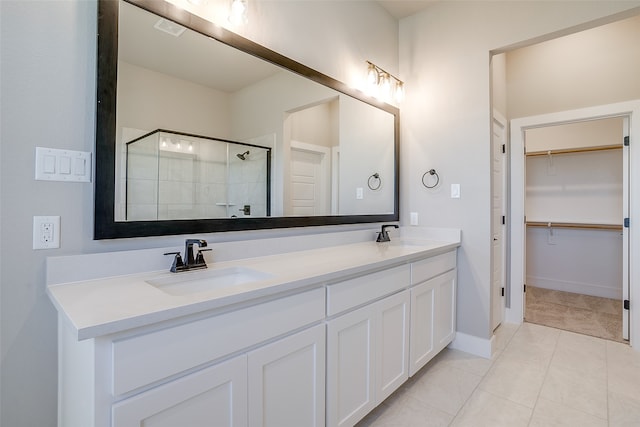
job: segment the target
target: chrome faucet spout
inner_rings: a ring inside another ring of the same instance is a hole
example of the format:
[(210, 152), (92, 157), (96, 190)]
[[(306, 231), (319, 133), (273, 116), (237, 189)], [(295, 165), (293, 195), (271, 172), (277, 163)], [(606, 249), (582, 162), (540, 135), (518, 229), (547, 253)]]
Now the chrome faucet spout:
[(187, 239), (184, 243), (184, 250), (185, 266), (188, 268), (201, 267), (205, 267), (208, 265), (204, 262), (204, 258), (200, 256), (194, 256), (193, 249), (193, 245), (197, 245), (199, 249), (207, 247), (207, 241), (200, 239)]
[[(174, 259), (170, 271), (173, 272), (181, 272), (196, 269), (202, 269), (207, 268), (206, 262), (202, 253), (202, 252), (212, 250), (210, 249), (202, 249), (207, 247), (207, 241), (200, 239), (187, 239), (185, 242), (185, 253), (184, 260), (179, 252), (168, 252), (163, 255), (174, 255)], [(194, 257), (194, 245), (198, 246), (197, 254)]]
[(398, 225), (394, 224), (385, 224), (381, 226), (381, 230), (378, 234), (376, 241), (377, 242), (390, 242), (390, 238), (386, 229), (392, 227), (398, 229), (399, 227)]

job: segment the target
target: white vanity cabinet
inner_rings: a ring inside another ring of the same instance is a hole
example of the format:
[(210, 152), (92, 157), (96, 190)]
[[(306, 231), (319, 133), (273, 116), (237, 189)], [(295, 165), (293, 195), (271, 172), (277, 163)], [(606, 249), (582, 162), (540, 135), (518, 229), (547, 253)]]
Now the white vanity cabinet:
[(273, 427), (294, 426), (325, 427), (325, 325), (318, 325), (309, 329), (256, 349), (248, 354), (248, 409), (249, 427)]
[(319, 325), (265, 345), (247, 353), (152, 389), (113, 405), (112, 427), (174, 427), (178, 426), (255, 427), (303, 426), (324, 427), (325, 357), (325, 325)]
[(410, 333), (410, 376), (412, 376), (439, 352), (451, 342), (455, 335), (456, 303), (456, 253), (453, 251), (420, 261), (412, 263), (411, 314)]
[[(86, 283), (64, 282), (48, 289), (59, 311), (59, 390), (58, 423), (60, 427), (175, 427), (179, 426), (288, 427), (353, 426), (403, 384), (454, 338), (456, 309), (456, 241), (448, 243), (428, 242), (423, 246), (381, 245), (371, 242), (269, 259), (269, 271), (276, 278), (262, 288), (223, 290), (218, 297), (190, 297), (193, 302), (178, 298), (167, 307), (167, 297), (135, 276), (116, 276)], [(265, 266), (264, 260), (253, 260), (254, 265)], [(164, 304), (165, 308), (143, 312)], [(99, 323), (95, 317), (107, 318)]]
[(161, 324), (85, 341), (75, 341), (66, 327), (61, 338), (59, 425), (66, 427), (217, 426), (266, 426), (299, 425), (320, 426), (324, 425), (325, 333), (325, 291), (323, 287), (313, 289), (241, 308), (172, 325)]
[[(352, 426), (380, 403), (408, 379), (409, 321), (409, 282), (410, 272), (408, 264), (398, 267), (328, 286), (328, 315), (353, 307), (361, 307), (337, 316), (327, 322), (327, 426)], [(392, 295), (367, 303), (372, 299), (386, 294)]]
[(112, 427), (164, 427), (213, 425), (222, 427), (247, 426), (247, 356), (243, 355), (183, 377), (113, 405), (112, 418)]

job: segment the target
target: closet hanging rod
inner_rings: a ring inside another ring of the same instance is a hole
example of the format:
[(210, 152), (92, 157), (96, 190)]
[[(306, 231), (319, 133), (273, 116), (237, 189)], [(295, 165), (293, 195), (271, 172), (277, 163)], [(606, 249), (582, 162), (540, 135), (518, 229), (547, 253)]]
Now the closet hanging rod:
[(624, 227), (622, 225), (612, 224), (581, 223), (559, 222), (547, 222), (527, 221), (526, 224), (529, 227), (559, 228), (586, 229), (610, 230), (614, 230), (621, 231)]
[(579, 153), (601, 151), (614, 150), (621, 149), (624, 147), (621, 145), (607, 145), (603, 146), (598, 146), (578, 148), (563, 149), (559, 149), (542, 151), (534, 151), (525, 153), (526, 156), (542, 156), (562, 154), (566, 154)]

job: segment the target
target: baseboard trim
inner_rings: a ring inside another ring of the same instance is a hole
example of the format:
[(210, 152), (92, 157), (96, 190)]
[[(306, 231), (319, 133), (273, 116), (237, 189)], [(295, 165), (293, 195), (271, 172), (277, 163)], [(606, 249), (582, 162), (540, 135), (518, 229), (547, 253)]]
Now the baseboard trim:
[(492, 351), (494, 338), (493, 335), (489, 340), (460, 332), (456, 332), (455, 339), (449, 344), (449, 348), (459, 350), (485, 358), (490, 359), (492, 355)]

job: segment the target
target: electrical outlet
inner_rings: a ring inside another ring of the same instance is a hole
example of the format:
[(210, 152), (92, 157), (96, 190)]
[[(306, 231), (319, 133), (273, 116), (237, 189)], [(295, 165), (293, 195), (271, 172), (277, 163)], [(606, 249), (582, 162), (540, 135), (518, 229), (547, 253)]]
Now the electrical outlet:
[(52, 249), (60, 247), (60, 216), (33, 216), (33, 250), (44, 249)]
[(358, 187), (357, 189), (356, 187), (356, 199), (361, 200), (362, 200), (364, 195), (362, 187)]

